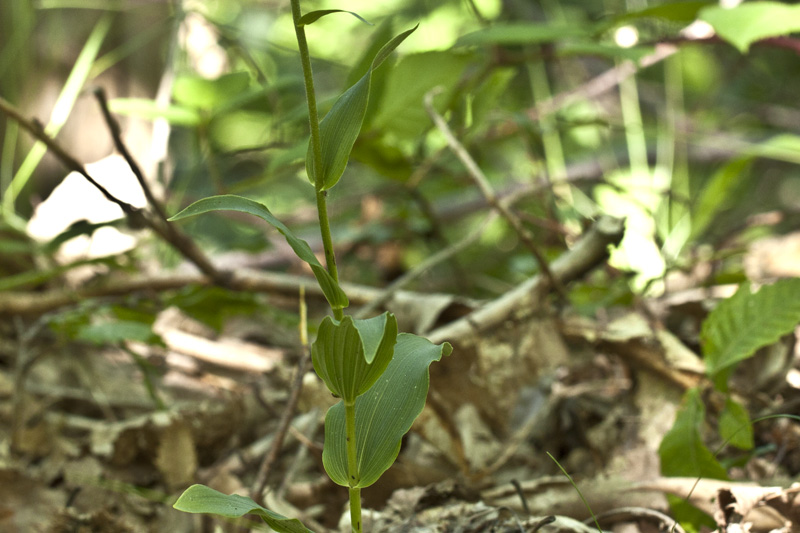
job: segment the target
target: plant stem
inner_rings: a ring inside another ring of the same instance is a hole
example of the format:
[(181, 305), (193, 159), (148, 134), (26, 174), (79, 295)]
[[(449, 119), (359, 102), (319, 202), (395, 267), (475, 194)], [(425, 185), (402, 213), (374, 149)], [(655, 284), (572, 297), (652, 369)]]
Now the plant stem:
[[(292, 13), (298, 45), (300, 55), (309, 114), (311, 145), (313, 157), (312, 169), (322, 169), (322, 148), (318, 113), (309, 50), (303, 26), (299, 25), (299, 21), (302, 15), (300, 9), (299, 0), (291, 0)], [(312, 172), (308, 167), (309, 177), (313, 173), (319, 222), (327, 268), (332, 278), (338, 283), (338, 274), (327, 212), (327, 194), (325, 190), (321, 172)], [(332, 308), (335, 319), (340, 320), (344, 317), (342, 308)]]
[[(338, 273), (327, 211), (327, 197), (322, 174), (322, 147), (319, 122), (309, 50), (303, 26), (299, 25), (301, 15), (299, 0), (291, 0), (293, 19), (300, 55), (309, 114), (312, 158), (312, 166), (306, 170), (314, 180), (319, 223), (327, 267), (332, 278), (338, 283)], [(360, 488), (355, 487), (359, 481), (357, 458), (355, 419), (355, 402), (345, 402), (346, 436), (351, 524), (352, 533), (362, 533)], [(342, 320), (344, 316), (341, 306), (332, 308), (335, 320)]]
[(345, 402), (346, 440), (348, 471), (348, 478), (350, 483), (349, 494), (352, 533), (362, 533), (360, 488), (354, 487), (361, 480), (358, 474), (357, 453), (357, 448), (355, 426), (355, 402), (351, 403)]

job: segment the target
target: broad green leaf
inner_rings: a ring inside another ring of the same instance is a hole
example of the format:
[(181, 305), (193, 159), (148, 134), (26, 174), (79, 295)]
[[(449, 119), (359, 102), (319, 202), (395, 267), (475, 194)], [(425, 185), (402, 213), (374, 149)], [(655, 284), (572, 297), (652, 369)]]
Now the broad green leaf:
[(337, 9), (328, 9), (326, 10), (317, 10), (307, 13), (300, 18), (297, 25), (299, 27), (311, 24), (324, 16), (334, 13), (346, 13), (350, 14), (368, 25), (373, 25), (371, 23), (356, 13), (352, 11)]
[[(393, 358), (383, 375), (366, 393), (357, 398), (355, 407), (357, 451), (359, 480), (357, 486), (362, 488), (373, 484), (394, 462), (399, 452), (402, 438), (422, 411), (424, 407), (429, 386), (429, 364), (451, 354), (452, 348), (449, 343), (434, 345), (426, 339), (410, 334), (405, 333), (398, 335)], [(326, 416), (323, 461), (326, 471), (333, 481), (344, 486), (348, 486), (345, 434), (345, 411), (343, 401), (330, 408)]]
[(691, 241), (695, 239), (705, 231), (713, 221), (716, 215), (728, 206), (729, 201), (742, 181), (742, 175), (748, 171), (752, 163), (752, 157), (741, 157), (733, 160), (726, 164), (716, 172), (702, 189), (692, 211)]
[(214, 80), (205, 79), (198, 76), (183, 75), (176, 79), (173, 88), (173, 96), (177, 102), (186, 106), (209, 111), (214, 110), (226, 104), (229, 100), (246, 91), (250, 83), (250, 75), (245, 72), (235, 72), (229, 74), (225, 74)]
[[(431, 124), (431, 120), (424, 108), (424, 95), (436, 86), (442, 86), (446, 88), (445, 92), (436, 98), (434, 103), (439, 104), (449, 100), (464, 72), (474, 58), (474, 54), (448, 51), (438, 51), (406, 55), (402, 58), (389, 73), (381, 106), (372, 122), (373, 129), (382, 129), (395, 136), (413, 140), (418, 138)], [(443, 105), (435, 105), (439, 111), (443, 110)]]
[(751, 450), (754, 446), (754, 441), (752, 425), (748, 412), (740, 403), (728, 397), (724, 408), (720, 414), (719, 421), (719, 433), (721, 438), (727, 443), (744, 450)]
[(662, 474), (666, 476), (679, 476), (700, 477), (716, 479), (727, 479), (726, 472), (702, 441), (701, 432), (705, 417), (705, 410), (698, 389), (692, 388), (685, 394), (681, 408), (678, 412), (672, 428), (665, 434), (659, 447), (659, 453)]
[(397, 320), (390, 312), (370, 319), (359, 320), (346, 315), (340, 323), (328, 316), (321, 323), (317, 337), (312, 347), (312, 359), (315, 370), (331, 392), (346, 402), (353, 402), (376, 382), (386, 369), (392, 358), (397, 337)]
[(227, 495), (203, 485), (195, 484), (186, 489), (173, 506), (177, 510), (190, 513), (202, 513), (213, 514), (231, 518), (238, 518), (248, 514), (254, 514), (259, 516), (275, 531), (279, 533), (313, 533), (297, 519), (291, 519), (269, 510), (259, 505), (249, 498), (234, 494)]
[(327, 300), (332, 308), (343, 308), (349, 305), (346, 295), (329, 273), (319, 262), (306, 241), (298, 238), (262, 204), (246, 198), (234, 195), (221, 195), (202, 199), (192, 204), (168, 220), (173, 221), (213, 211), (230, 210), (248, 213), (263, 219), (274, 227), (282, 234), (297, 256), (304, 261), (309, 264)]
[(81, 328), (77, 335), (76, 339), (87, 341), (98, 345), (107, 344), (114, 344), (129, 340), (142, 342), (150, 344), (162, 343), (160, 337), (153, 332), (150, 325), (143, 322), (124, 320), (88, 325)]
[[(748, 283), (743, 283), (732, 297), (721, 302), (709, 315), (702, 325), (701, 341), (708, 376), (714, 379), (720, 373), (754, 354), (757, 349), (777, 341), (782, 336), (794, 330), (800, 321), (800, 277), (778, 281), (753, 293)], [(724, 388), (724, 383), (716, 382), (717, 388)]]
[(675, 22), (690, 23), (696, 19), (700, 10), (712, 4), (718, 4), (717, 0), (702, 0), (696, 1), (671, 2), (636, 11), (629, 12), (614, 18), (615, 23), (620, 23), (643, 18), (658, 18)]
[(707, 7), (700, 12), (700, 18), (711, 25), (719, 36), (733, 45), (742, 53), (746, 53), (752, 43), (767, 38), (781, 36), (800, 31), (800, 5), (789, 5), (777, 2), (764, 1), (743, 3), (733, 8), (724, 8), (719, 6)]
[(417, 26), (400, 34), (384, 45), (375, 57), (368, 72), (355, 84), (340, 96), (320, 123), (320, 132), (322, 148), (322, 169), (315, 169), (314, 155), (311, 144), (309, 142), (306, 158), (307, 173), (312, 183), (321, 190), (329, 189), (337, 183), (346, 168), (350, 153), (361, 129), (368, 105), (372, 73), (417, 27)]
[(109, 107), (112, 112), (123, 115), (135, 116), (150, 120), (159, 118), (163, 118), (172, 124), (186, 126), (195, 126), (201, 123), (201, 116), (196, 109), (173, 104), (163, 107), (157, 104), (154, 100), (141, 98), (116, 98), (109, 101)]
[(459, 38), (454, 46), (493, 45), (518, 45), (547, 43), (571, 37), (586, 37), (589, 29), (578, 24), (557, 24), (528, 22), (530, 23), (500, 23), (465, 35)]

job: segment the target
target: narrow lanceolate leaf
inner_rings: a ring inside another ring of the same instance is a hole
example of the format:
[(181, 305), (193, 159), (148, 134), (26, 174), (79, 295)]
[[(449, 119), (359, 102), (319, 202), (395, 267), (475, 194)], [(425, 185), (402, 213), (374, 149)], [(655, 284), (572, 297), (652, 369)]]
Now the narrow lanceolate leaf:
[(246, 198), (234, 195), (221, 195), (202, 199), (192, 204), (168, 220), (173, 221), (213, 211), (228, 210), (243, 212), (254, 215), (269, 223), (281, 233), (298, 257), (309, 264), (327, 300), (332, 308), (343, 308), (349, 305), (347, 297), (338, 284), (321, 264), (315, 256), (307, 242), (298, 238), (262, 204)]
[(320, 130), (322, 153), (321, 169), (316, 169), (314, 154), (310, 142), (306, 156), (306, 167), (310, 181), (320, 190), (329, 189), (337, 183), (345, 169), (352, 149), (361, 129), (368, 105), (372, 73), (408, 36), (416, 30), (416, 26), (396, 36), (382, 47), (373, 60), (371, 66), (361, 79), (343, 93), (320, 123)]
[(356, 13), (352, 11), (337, 9), (328, 9), (326, 10), (317, 10), (307, 13), (300, 18), (297, 24), (298, 27), (309, 25), (321, 18), (332, 13), (348, 13), (365, 23), (369, 25), (374, 25)]
[(779, 281), (771, 285), (762, 287), (755, 293), (751, 292), (750, 284), (744, 283), (732, 297), (720, 303), (711, 313), (703, 324), (701, 335), (702, 346), (708, 374), (712, 378), (743, 360), (752, 356), (757, 349), (777, 341), (782, 336), (792, 331), (800, 322), (800, 278)]
[(259, 516), (275, 531), (279, 533), (313, 533), (298, 520), (288, 518), (258, 505), (252, 499), (235, 494), (227, 495), (205, 486), (196, 484), (186, 489), (173, 506), (177, 510), (190, 513), (202, 513), (213, 514), (231, 518), (238, 518), (248, 514), (254, 514)]
[[(358, 471), (360, 478), (358, 487), (363, 488), (372, 484), (393, 464), (400, 450), (401, 440), (424, 408), (429, 386), (429, 365), (452, 352), (451, 344), (434, 345), (426, 339), (410, 334), (404, 333), (398, 335), (393, 358), (379, 380), (364, 394), (357, 398), (355, 410)], [(348, 487), (345, 412), (343, 401), (330, 408), (326, 416), (323, 463), (327, 473), (335, 483)]]
[(364, 393), (376, 382), (386, 369), (392, 359), (398, 331), (396, 318), (393, 314), (385, 313), (372, 319), (358, 320), (346, 315), (341, 322), (326, 317), (321, 324), (317, 336), (312, 348), (312, 358), (314, 369), (332, 393), (349, 403), (355, 402), (357, 397)]

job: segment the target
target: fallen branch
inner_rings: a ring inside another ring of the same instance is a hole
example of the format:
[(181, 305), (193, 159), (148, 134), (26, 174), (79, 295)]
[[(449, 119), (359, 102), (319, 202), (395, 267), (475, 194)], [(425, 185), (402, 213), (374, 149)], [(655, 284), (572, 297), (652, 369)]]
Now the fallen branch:
[[(538, 275), (464, 317), (431, 332), (428, 337), (431, 342), (436, 343), (454, 339), (468, 339), (484, 331), (495, 327), (508, 319), (517, 317), (539, 307), (542, 298), (549, 285), (544, 276)], [(624, 234), (624, 219), (602, 216), (586, 234), (569, 250), (551, 264), (552, 275), (562, 284), (578, 278), (608, 258), (608, 246), (619, 244)]]

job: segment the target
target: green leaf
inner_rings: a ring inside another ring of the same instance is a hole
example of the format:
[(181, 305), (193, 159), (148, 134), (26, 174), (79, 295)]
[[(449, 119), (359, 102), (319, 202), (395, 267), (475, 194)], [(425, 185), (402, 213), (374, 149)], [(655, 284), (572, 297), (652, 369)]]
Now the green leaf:
[(716, 172), (702, 189), (692, 211), (692, 224), (690, 240), (694, 240), (706, 230), (713, 221), (715, 216), (728, 206), (729, 202), (742, 180), (742, 175), (748, 171), (753, 161), (751, 157), (742, 157), (733, 160), (726, 164)]
[(733, 45), (742, 53), (746, 53), (752, 43), (766, 38), (781, 36), (800, 31), (800, 5), (791, 6), (777, 2), (765, 2), (747, 2), (732, 8), (724, 8), (719, 6), (707, 7), (700, 12), (700, 18), (711, 25), (719, 36)]
[(248, 514), (254, 514), (259, 516), (275, 531), (279, 533), (314, 533), (296, 519), (291, 519), (269, 510), (255, 503), (252, 499), (235, 494), (227, 495), (203, 485), (195, 484), (186, 489), (173, 506), (177, 510), (190, 513), (205, 513), (218, 515), (230, 518), (238, 518)]
[(246, 198), (234, 195), (221, 195), (202, 199), (192, 204), (168, 220), (173, 221), (213, 211), (228, 210), (243, 212), (254, 215), (264, 220), (273, 226), (282, 234), (297, 256), (304, 261), (309, 264), (323, 292), (331, 307), (340, 309), (348, 306), (349, 302), (345, 294), (338, 284), (320, 263), (306, 241), (298, 238), (262, 204)]
[(374, 25), (353, 11), (349, 11), (338, 9), (328, 9), (326, 10), (317, 10), (307, 13), (300, 18), (297, 25), (299, 27), (311, 24), (324, 16), (334, 13), (348, 13), (365, 23), (369, 25)]
[(312, 359), (315, 370), (332, 393), (349, 403), (353, 402), (373, 385), (383, 373), (392, 359), (398, 331), (396, 318), (391, 314), (385, 313), (372, 319), (358, 320), (346, 315), (340, 323), (328, 316), (321, 323), (317, 337), (312, 347)]
[(474, 54), (448, 51), (437, 51), (405, 55), (389, 73), (382, 102), (372, 123), (373, 128), (386, 130), (394, 136), (398, 136), (404, 139), (415, 140), (431, 125), (431, 120), (426, 111), (423, 103), (424, 95), (436, 86), (443, 86), (447, 89), (433, 101), (440, 112), (444, 110), (442, 103), (449, 100), (464, 72), (475, 58)]
[(751, 450), (754, 446), (754, 441), (752, 425), (749, 415), (745, 407), (731, 398), (728, 397), (719, 418), (719, 429), (720, 437), (726, 442), (738, 448), (745, 450)]
[(417, 27), (417, 26), (400, 34), (384, 45), (373, 60), (370, 68), (362, 78), (341, 95), (320, 123), (320, 132), (322, 148), (322, 167), (318, 173), (315, 167), (314, 156), (311, 143), (309, 143), (306, 158), (306, 166), (309, 179), (321, 190), (329, 189), (337, 183), (346, 168), (350, 153), (361, 129), (368, 105), (372, 73)]
[(647, 8), (642, 10), (629, 12), (614, 18), (615, 23), (620, 23), (643, 18), (658, 18), (675, 22), (690, 23), (696, 19), (700, 10), (712, 4), (717, 3), (717, 0), (701, 0), (697, 1), (671, 2)]
[[(402, 438), (422, 411), (426, 400), (429, 384), (428, 365), (450, 354), (452, 349), (449, 343), (434, 345), (426, 339), (410, 334), (405, 333), (398, 335), (393, 358), (383, 375), (366, 393), (357, 398), (355, 408), (358, 472), (360, 476), (358, 487), (362, 488), (373, 484), (394, 462), (399, 452)], [(343, 401), (330, 408), (326, 416), (323, 461), (326, 471), (334, 482), (343, 486), (348, 486), (346, 445), (345, 440), (345, 411)]]
[[(720, 373), (754, 354), (760, 347), (776, 342), (782, 336), (794, 330), (800, 321), (800, 277), (778, 281), (771, 285), (762, 287), (758, 292), (752, 294), (749, 283), (742, 284), (732, 297), (721, 302), (709, 315), (702, 325), (701, 340), (707, 373), (712, 379)], [(722, 388), (721, 383), (717, 383), (718, 388)]]
[(579, 24), (554, 24), (529, 22), (531, 23), (500, 23), (465, 35), (459, 38), (454, 46), (495, 45), (519, 45), (547, 43), (571, 37), (585, 37), (590, 30)]
[(682, 407), (678, 412), (672, 428), (665, 434), (659, 447), (662, 474), (666, 476), (696, 476), (715, 479), (727, 479), (726, 472), (703, 442), (700, 431), (705, 419), (705, 410), (698, 389), (694, 388), (687, 391), (684, 397)]
[(196, 76), (184, 75), (176, 78), (173, 88), (173, 94), (175, 101), (189, 107), (210, 111), (221, 107), (234, 97), (246, 91), (250, 83), (250, 75), (246, 72), (235, 72), (223, 75), (216, 79), (211, 80)]
[(201, 123), (201, 115), (193, 108), (172, 104), (165, 107), (162, 107), (153, 100), (140, 98), (116, 98), (109, 101), (109, 107), (111, 112), (123, 115), (136, 116), (149, 120), (153, 120), (159, 118), (164, 118), (171, 124), (185, 126), (195, 126)]

